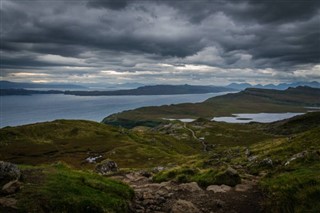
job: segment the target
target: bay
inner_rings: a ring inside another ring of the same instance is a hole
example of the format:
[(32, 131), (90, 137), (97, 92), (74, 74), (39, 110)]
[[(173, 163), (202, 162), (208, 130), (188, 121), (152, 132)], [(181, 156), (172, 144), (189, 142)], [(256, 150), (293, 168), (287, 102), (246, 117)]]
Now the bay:
[(119, 112), (145, 106), (156, 106), (174, 104), (183, 103), (187, 102), (192, 103), (201, 102), (211, 97), (226, 94), (226, 92), (221, 93), (197, 94), (175, 95), (160, 95), (138, 96), (72, 96), (60, 94), (23, 96), (0, 96), (0, 127), (21, 125), (39, 122), (50, 121), (58, 119), (83, 119), (101, 122), (104, 117)]

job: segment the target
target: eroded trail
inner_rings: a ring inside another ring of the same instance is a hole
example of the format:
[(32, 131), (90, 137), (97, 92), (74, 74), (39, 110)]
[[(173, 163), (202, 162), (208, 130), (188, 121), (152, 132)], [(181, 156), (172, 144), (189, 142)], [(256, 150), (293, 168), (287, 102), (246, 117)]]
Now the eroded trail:
[(131, 206), (131, 211), (139, 213), (149, 213), (153, 212), (160, 213), (170, 212), (175, 213), (199, 213), (222, 212), (244, 213), (263, 212), (260, 204), (263, 196), (257, 187), (257, 181), (253, 178), (244, 179), (241, 184), (231, 187), (224, 185), (221, 186), (215, 185), (210, 186), (205, 189), (199, 187), (196, 182), (180, 184), (173, 182), (152, 183), (151, 178), (146, 177), (137, 172), (138, 173), (131, 173), (118, 176), (113, 176), (112, 178), (125, 182), (133, 188), (135, 192), (135, 196)]
[(186, 123), (184, 121), (184, 128), (189, 131), (191, 132), (192, 136), (195, 140), (200, 142), (201, 143), (203, 147), (203, 151), (205, 152), (209, 151), (207, 149), (207, 145), (204, 140), (202, 140), (198, 138), (193, 130), (187, 127)]

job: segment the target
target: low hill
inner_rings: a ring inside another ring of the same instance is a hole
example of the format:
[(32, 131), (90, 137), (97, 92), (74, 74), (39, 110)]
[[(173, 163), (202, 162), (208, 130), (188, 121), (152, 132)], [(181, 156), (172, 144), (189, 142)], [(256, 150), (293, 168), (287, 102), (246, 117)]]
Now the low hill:
[(320, 112), (309, 112), (309, 113), (280, 121), (267, 124), (267, 127), (268, 131), (273, 133), (287, 135), (299, 133), (306, 131), (313, 128), (320, 127)]
[(43, 94), (60, 94), (82, 96), (114, 96), (133, 95), (137, 96), (138, 95), (165, 95), (188, 94), (200, 94), (213, 93), (234, 91), (234, 89), (224, 87), (208, 86), (183, 85), (182, 85), (156, 85), (152, 86), (145, 86), (134, 89), (103, 91), (97, 91), (69, 90), (65, 91), (59, 90), (48, 90), (42, 91), (26, 89), (8, 88), (5, 87), (0, 89), (0, 95), (22, 95)]
[(26, 95), (43, 94), (64, 94), (64, 92), (59, 90), (35, 90), (17, 89), (0, 89), (0, 96), (4, 96), (19, 95)]
[(50, 163), (58, 161), (63, 161), (78, 168), (92, 168), (94, 164), (91, 164), (85, 159), (98, 157), (97, 162), (110, 158), (118, 162), (120, 167), (150, 167), (158, 165), (176, 162), (183, 161), (184, 156), (197, 153), (201, 148), (199, 144), (195, 144), (191, 139), (179, 140), (171, 136), (151, 132), (139, 133), (139, 131), (127, 131), (127, 130), (89, 121), (73, 120), (58, 120), (56, 121), (33, 124), (16, 127), (7, 127), (0, 129), (0, 159), (16, 163), (30, 164), (32, 165), (44, 163)]
[(299, 87), (295, 88), (291, 88), (283, 91), (278, 90), (258, 89), (250, 88), (238, 93), (233, 93), (211, 98), (201, 103), (190, 103), (171, 105), (167, 105), (156, 107), (144, 107), (133, 110), (126, 111), (109, 116), (102, 121), (105, 123), (116, 125), (121, 125), (127, 127), (135, 126), (136, 122), (139, 125), (154, 126), (161, 122), (164, 122), (163, 118), (192, 118), (196, 119), (202, 117), (210, 120), (215, 116), (229, 116), (235, 113), (256, 113), (265, 112), (269, 113), (282, 112), (305, 112), (308, 110), (304, 107), (311, 107), (320, 106), (320, 89), (305, 87)]
[(185, 94), (196, 94), (213, 93), (230, 91), (234, 91), (233, 89), (224, 87), (208, 86), (185, 85), (156, 85), (152, 86), (147, 86), (139, 87), (136, 89), (123, 90), (107, 91), (67, 91), (64, 93), (69, 95), (88, 96), (105, 96), (126, 95), (162, 95)]

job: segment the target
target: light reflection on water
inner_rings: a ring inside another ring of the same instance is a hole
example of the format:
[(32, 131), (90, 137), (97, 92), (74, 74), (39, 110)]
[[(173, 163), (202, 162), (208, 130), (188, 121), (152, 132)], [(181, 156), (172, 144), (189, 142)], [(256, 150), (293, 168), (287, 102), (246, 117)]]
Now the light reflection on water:
[(290, 118), (295, 116), (305, 114), (303, 113), (294, 113), (288, 112), (286, 113), (247, 113), (233, 114), (234, 117), (231, 116), (227, 117), (215, 117), (211, 120), (215, 121), (231, 123), (246, 123), (253, 122), (268, 123), (281, 120)]

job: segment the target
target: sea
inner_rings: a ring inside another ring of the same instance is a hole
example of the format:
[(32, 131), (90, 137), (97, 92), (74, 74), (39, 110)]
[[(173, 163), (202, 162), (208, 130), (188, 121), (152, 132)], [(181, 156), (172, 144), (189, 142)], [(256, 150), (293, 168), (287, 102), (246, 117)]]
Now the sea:
[(58, 119), (79, 119), (90, 120), (100, 122), (109, 115), (120, 112), (146, 106), (156, 106), (183, 103), (192, 103), (201, 102), (211, 97), (225, 94), (228, 92), (223, 92), (221, 93), (195, 94), (173, 95), (159, 95), (137, 96), (77, 96), (58, 94), (44, 94), (25, 96), (0, 96), (0, 128), (8, 126), (16, 126), (40, 122), (50, 121)]

